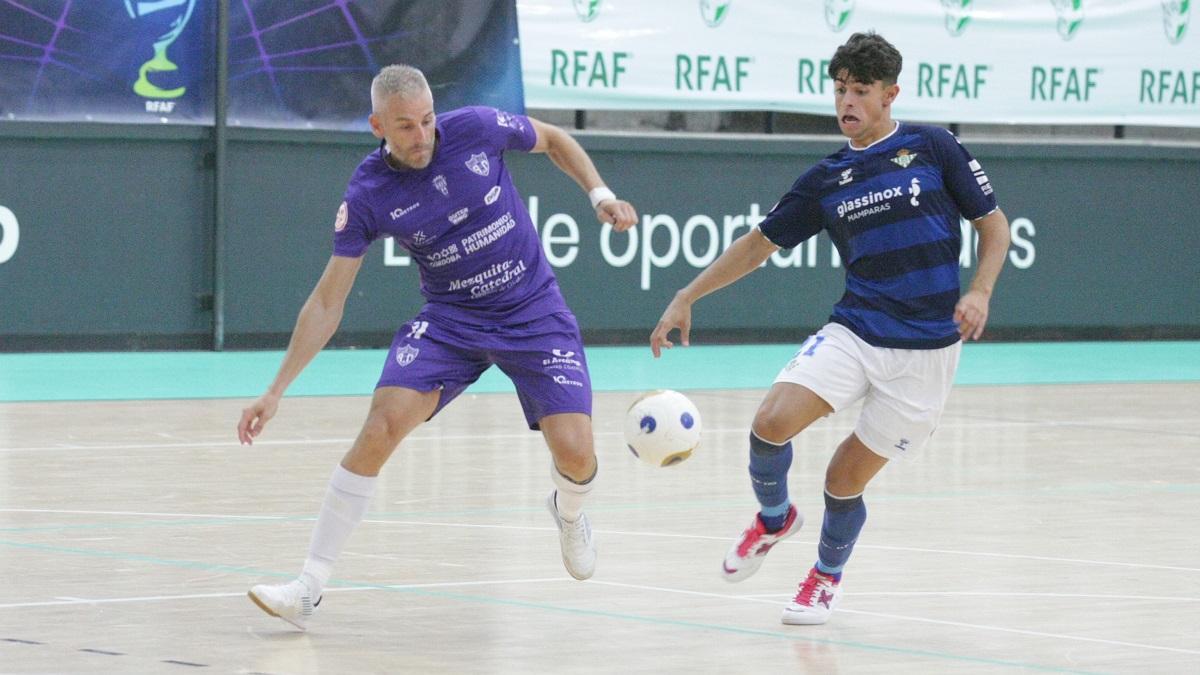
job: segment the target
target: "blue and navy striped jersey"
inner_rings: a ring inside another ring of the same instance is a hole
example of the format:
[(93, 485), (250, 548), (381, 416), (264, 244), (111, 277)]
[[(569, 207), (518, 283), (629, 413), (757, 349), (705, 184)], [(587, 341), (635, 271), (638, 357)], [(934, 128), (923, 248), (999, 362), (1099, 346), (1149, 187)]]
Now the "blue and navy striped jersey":
[(997, 209), (992, 187), (981, 167), (949, 131), (938, 127), (898, 124), (892, 134), (861, 150), (848, 144), (804, 173), (758, 226), (766, 238), (782, 248), (792, 248), (824, 229), (828, 232), (846, 268), (846, 291), (835, 307), (830, 320), (847, 327), (869, 344), (889, 348), (936, 349), (960, 340), (952, 314), (959, 297), (960, 216), (973, 221)]

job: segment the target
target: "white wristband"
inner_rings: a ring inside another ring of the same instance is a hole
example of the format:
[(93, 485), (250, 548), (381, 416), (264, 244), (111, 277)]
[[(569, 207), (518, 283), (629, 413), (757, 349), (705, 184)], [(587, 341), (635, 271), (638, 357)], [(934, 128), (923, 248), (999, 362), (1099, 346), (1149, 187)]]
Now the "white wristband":
[(616, 195), (612, 190), (605, 186), (600, 186), (589, 191), (588, 196), (594, 210), (600, 203), (606, 200), (616, 200)]

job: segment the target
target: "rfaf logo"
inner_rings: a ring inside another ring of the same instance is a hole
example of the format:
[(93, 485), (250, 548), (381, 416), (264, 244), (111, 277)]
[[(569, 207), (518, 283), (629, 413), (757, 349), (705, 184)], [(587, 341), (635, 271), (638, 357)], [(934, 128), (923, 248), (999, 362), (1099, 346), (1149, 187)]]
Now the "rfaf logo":
[(855, 7), (855, 0), (824, 0), (824, 10), (826, 23), (833, 32), (840, 32), (848, 24)]
[(701, 15), (706, 25), (712, 28), (718, 27), (725, 19), (733, 0), (700, 0), (699, 5)]
[(945, 13), (945, 27), (950, 36), (955, 37), (962, 36), (972, 19), (972, 7), (973, 0), (940, 0)]
[(1168, 41), (1172, 44), (1179, 44), (1185, 36), (1190, 16), (1190, 6), (1191, 0), (1162, 0), (1163, 20), (1164, 28)]
[(601, 3), (602, 0), (573, 0), (573, 4), (576, 12), (581, 21), (586, 22), (591, 22), (598, 16)]
[(1072, 39), (1083, 22), (1084, 18), (1083, 0), (1050, 0), (1057, 14), (1057, 29), (1060, 36), (1064, 41)]

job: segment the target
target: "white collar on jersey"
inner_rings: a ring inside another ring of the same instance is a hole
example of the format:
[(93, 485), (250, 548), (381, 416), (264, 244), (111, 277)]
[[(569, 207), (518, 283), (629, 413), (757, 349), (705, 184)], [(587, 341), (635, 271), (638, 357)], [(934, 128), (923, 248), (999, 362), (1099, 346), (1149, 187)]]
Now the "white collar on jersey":
[(848, 146), (850, 150), (857, 151), (864, 151), (886, 140), (895, 134), (899, 129), (900, 125), (900, 121), (894, 121), (895, 126), (894, 126), (893, 130), (883, 137), (862, 148), (855, 147), (852, 142), (848, 140)]

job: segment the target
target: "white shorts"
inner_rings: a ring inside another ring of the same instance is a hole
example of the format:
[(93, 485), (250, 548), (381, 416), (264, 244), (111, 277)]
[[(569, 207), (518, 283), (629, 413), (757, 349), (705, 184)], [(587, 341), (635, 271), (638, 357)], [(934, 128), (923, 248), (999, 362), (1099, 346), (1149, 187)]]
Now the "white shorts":
[(952, 385), (961, 350), (961, 342), (939, 349), (925, 350), (883, 348), (870, 345), (841, 324), (829, 323), (803, 343), (795, 355), (780, 372), (775, 381), (798, 384), (811, 390), (824, 400), (837, 412), (863, 398), (863, 408), (854, 433), (872, 451), (887, 459), (906, 458), (916, 454), (924, 447), (938, 424)]

